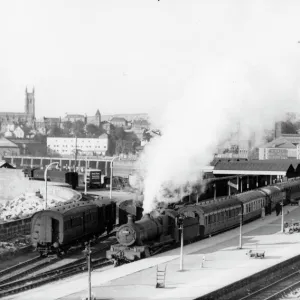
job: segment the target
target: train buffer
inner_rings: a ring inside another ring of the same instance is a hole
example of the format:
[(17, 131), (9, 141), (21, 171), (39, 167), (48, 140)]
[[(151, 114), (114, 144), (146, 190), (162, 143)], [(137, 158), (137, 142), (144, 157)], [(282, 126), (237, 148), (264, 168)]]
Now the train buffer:
[(158, 267), (160, 266), (157, 266), (156, 275), (156, 288), (165, 288), (165, 283), (166, 269), (166, 265), (160, 268)]
[(250, 250), (245, 254), (249, 255), (249, 258), (261, 258), (261, 259), (265, 257), (265, 250), (259, 250), (255, 249), (257, 250)]

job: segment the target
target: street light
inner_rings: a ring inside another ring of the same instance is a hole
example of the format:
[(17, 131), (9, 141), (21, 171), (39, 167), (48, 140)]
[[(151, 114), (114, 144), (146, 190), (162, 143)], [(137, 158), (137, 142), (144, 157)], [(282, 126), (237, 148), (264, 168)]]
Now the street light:
[(284, 233), (284, 218), (283, 205), (283, 201), (280, 203), (282, 207), (281, 211), (282, 215), (281, 222), (281, 232)]
[(183, 271), (183, 249), (184, 235), (183, 237), (184, 233), (183, 228), (184, 217), (183, 215), (179, 215), (179, 217), (177, 219), (177, 225), (179, 229), (181, 232), (181, 242), (180, 259), (180, 267), (179, 271)]
[(85, 255), (87, 259), (88, 271), (88, 300), (92, 300), (91, 285), (91, 253), (92, 253), (90, 245), (90, 241), (86, 243), (86, 246), (83, 252)]
[(242, 213), (239, 213), (238, 217), (239, 215), (240, 217), (240, 232), (239, 241), (239, 245), (238, 249), (242, 249), (242, 215), (243, 217)]
[[(84, 192), (86, 196), (87, 192), (87, 157), (86, 157), (85, 172), (85, 192)], [(90, 179), (91, 181), (91, 178)]]
[(112, 199), (112, 185), (113, 171), (113, 161), (117, 158), (119, 158), (117, 157), (119, 156), (115, 157), (111, 160), (110, 169), (111, 167), (110, 178), (110, 199)]
[(52, 162), (54, 163), (50, 163), (45, 169), (44, 175), (45, 185), (45, 211), (47, 208), (47, 172), (50, 166), (55, 165), (59, 165), (59, 163), (57, 162)]

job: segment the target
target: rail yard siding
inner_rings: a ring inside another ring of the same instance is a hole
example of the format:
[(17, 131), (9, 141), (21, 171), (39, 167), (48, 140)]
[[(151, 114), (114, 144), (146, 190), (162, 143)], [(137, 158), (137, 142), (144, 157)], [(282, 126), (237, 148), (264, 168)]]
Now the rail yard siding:
[(35, 249), (30, 245), (31, 246), (27, 246), (14, 250), (16, 251), (7, 251), (0, 254), (0, 262), (1, 260), (10, 259), (8, 258), (16, 255), (19, 255), (23, 253), (27, 253)]
[(0, 224), (0, 241), (6, 241), (9, 239), (22, 235), (26, 235), (30, 234), (31, 224), (31, 216), (27, 218), (21, 219), (4, 223)]
[(241, 280), (224, 287), (208, 294), (195, 298), (195, 300), (207, 300), (222, 299), (226, 300), (235, 299), (239, 299), (245, 296), (249, 293), (260, 289), (266, 286), (271, 283), (271, 278), (273, 282), (274, 281), (290, 274), (296, 270), (300, 268), (300, 255), (298, 255), (266, 269)]

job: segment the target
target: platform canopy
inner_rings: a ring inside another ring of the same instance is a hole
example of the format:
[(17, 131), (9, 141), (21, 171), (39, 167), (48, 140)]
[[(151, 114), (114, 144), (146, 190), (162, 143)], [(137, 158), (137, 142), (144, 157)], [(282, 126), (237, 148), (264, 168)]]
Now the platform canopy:
[(262, 175), (281, 176), (285, 176), (295, 173), (295, 168), (292, 163), (288, 160), (275, 160), (277, 161), (271, 160), (253, 160), (251, 161), (221, 161), (216, 164), (213, 171), (213, 175), (247, 175), (258, 176)]

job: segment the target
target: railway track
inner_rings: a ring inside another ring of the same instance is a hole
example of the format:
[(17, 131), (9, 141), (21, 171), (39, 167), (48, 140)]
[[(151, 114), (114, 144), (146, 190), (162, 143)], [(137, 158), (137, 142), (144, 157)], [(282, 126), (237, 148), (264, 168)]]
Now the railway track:
[(240, 299), (241, 300), (272, 300), (279, 299), (284, 296), (288, 293), (300, 287), (300, 271), (298, 271), (290, 274), (273, 283), (258, 290)]
[[(64, 260), (55, 256), (44, 258), (38, 256), (26, 261), (6, 269), (0, 272), (0, 298), (11, 294), (15, 294), (25, 290), (31, 289), (38, 286), (84, 272), (87, 268), (86, 257), (82, 257), (55, 268), (53, 268), (55, 263), (59, 261), (63, 261)], [(93, 270), (114, 264), (112, 262), (103, 257), (97, 258), (92, 258), (91, 265)], [(103, 245), (102, 243), (99, 248), (95, 248), (92, 253), (92, 256), (102, 255), (100, 254), (112, 245), (116, 243), (116, 239), (113, 239)], [(71, 255), (67, 255), (66, 259), (72, 257), (74, 253)], [(77, 254), (82, 252), (80, 251), (76, 251)]]
[(26, 276), (45, 267), (46, 266), (54, 263), (61, 259), (55, 256), (44, 258), (42, 258), (38, 256), (26, 261), (1, 271), (0, 276), (0, 284), (4, 284), (21, 278)]
[[(9, 295), (18, 293), (22, 291), (31, 289), (42, 285), (51, 282), (55, 281), (87, 271), (87, 265), (85, 261), (79, 261), (81, 262), (76, 261), (65, 266), (60, 267), (56, 269), (42, 273), (32, 277), (15, 281), (0, 285), (0, 298)], [(97, 259), (92, 259), (91, 264), (92, 270), (102, 268), (106, 266), (113, 265), (113, 263), (105, 258), (99, 258)]]

